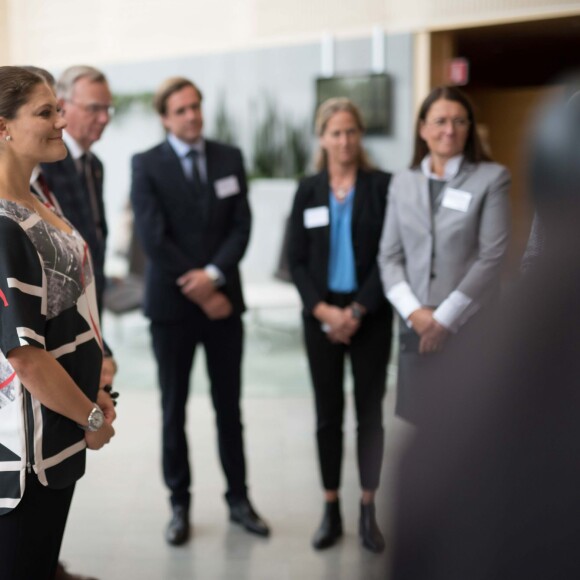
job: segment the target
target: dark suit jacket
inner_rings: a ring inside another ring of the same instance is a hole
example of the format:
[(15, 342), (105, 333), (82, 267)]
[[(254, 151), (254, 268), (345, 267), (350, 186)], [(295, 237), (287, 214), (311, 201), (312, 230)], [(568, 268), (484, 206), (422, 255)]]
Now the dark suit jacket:
[[(182, 295), (176, 283), (177, 278), (189, 270), (213, 264), (225, 275), (226, 283), (221, 289), (231, 301), (235, 312), (239, 314), (245, 309), (238, 267), (248, 244), (251, 224), (251, 216), (247, 198), (247, 185), (242, 156), (239, 149), (206, 139), (207, 181), (206, 211), (202, 212), (191, 185), (184, 175), (180, 160), (166, 140), (150, 150), (133, 156), (131, 196), (137, 232), (148, 259), (146, 271), (145, 314), (153, 320), (162, 321), (180, 320), (198, 307)], [(236, 177), (240, 192), (220, 198), (216, 192), (215, 181), (232, 176)]]
[[(324, 300), (328, 292), (328, 269), (330, 245), (330, 224), (322, 227), (305, 228), (304, 215), (307, 209), (329, 205), (329, 181), (328, 172), (324, 171), (301, 181), (295, 197), (291, 217), (289, 249), (288, 255), (291, 274), (301, 296), (305, 311), (310, 312), (317, 303)], [(375, 311), (386, 303), (380, 280), (377, 262), (378, 248), (382, 230), (390, 174), (379, 171), (360, 171), (357, 176), (352, 221), (352, 237), (358, 287), (354, 300), (366, 307), (369, 312)]]
[(103, 199), (103, 166), (100, 160), (92, 153), (92, 168), (100, 215), (102, 220), (103, 238), (99, 239), (92, 214), (89, 195), (85, 185), (79, 175), (75, 163), (69, 153), (61, 162), (41, 164), (42, 172), (50, 189), (57, 199), (64, 215), (80, 233), (90, 248), (95, 274), (99, 310), (101, 310), (105, 283), (104, 265), (105, 261), (107, 229)]

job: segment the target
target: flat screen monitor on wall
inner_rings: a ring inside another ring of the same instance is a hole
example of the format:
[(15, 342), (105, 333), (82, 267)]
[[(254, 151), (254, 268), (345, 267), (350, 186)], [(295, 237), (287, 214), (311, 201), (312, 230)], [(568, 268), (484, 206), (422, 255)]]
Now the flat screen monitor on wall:
[(389, 77), (385, 74), (365, 74), (320, 78), (316, 79), (316, 106), (331, 97), (346, 97), (352, 100), (360, 109), (365, 122), (367, 134), (385, 134), (389, 132), (390, 110), (390, 104)]

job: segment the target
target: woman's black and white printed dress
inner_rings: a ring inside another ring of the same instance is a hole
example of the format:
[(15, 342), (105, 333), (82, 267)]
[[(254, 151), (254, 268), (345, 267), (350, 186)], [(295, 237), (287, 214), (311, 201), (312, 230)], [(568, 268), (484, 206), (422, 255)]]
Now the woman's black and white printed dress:
[(63, 488), (71, 485), (83, 475), (85, 468), (85, 447), (84, 432), (71, 420), (48, 409), (29, 394), (5, 356), (14, 348), (27, 345), (46, 350), (57, 360), (89, 398), (94, 401), (97, 397), (102, 357), (102, 345), (97, 308), (94, 277), (88, 247), (77, 232), (69, 234), (42, 220), (39, 215), (16, 203), (0, 198), (0, 515), (15, 508), (23, 495), (26, 471), (34, 470), (42, 484), (55, 488)]

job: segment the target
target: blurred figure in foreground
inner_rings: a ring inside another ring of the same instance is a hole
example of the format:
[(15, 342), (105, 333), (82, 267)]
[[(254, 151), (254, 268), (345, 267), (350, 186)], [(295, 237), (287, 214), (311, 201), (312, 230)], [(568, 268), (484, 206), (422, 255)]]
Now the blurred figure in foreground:
[(580, 108), (577, 101), (559, 98), (546, 108), (534, 127), (529, 163), (532, 189), (545, 232), (544, 249), (535, 266), (505, 302), (477, 328), (472, 328), (463, 341), (445, 353), (447, 375), (426, 393), (423, 406), (438, 409), (437, 413), (428, 413), (402, 460), (396, 499), (395, 535), (393, 580), (454, 580), (571, 579), (580, 577), (580, 420), (580, 228)]
[(383, 295), (376, 261), (390, 175), (370, 167), (361, 142), (364, 128), (360, 111), (346, 98), (334, 98), (324, 102), (317, 111), (316, 128), (320, 145), (318, 173), (301, 181), (292, 209), (289, 251), (290, 270), (303, 302), (304, 335), (316, 404), (318, 453), (324, 490), (325, 505), (323, 519), (312, 541), (314, 549), (329, 548), (342, 534), (339, 494), (343, 444), (344, 370), (346, 355), (350, 358), (354, 380), (354, 395), (357, 418), (357, 445), (361, 491), (359, 533), (362, 544), (374, 553), (384, 551), (384, 540), (375, 520), (374, 496), (379, 483), (383, 452), (382, 400), (385, 393), (386, 373), (391, 341), (392, 309)]

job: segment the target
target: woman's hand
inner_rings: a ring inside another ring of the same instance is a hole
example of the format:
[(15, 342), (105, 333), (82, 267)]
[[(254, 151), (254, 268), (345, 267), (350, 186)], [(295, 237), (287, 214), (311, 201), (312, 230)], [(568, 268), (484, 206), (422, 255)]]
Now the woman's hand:
[(100, 388), (102, 388), (106, 385), (112, 385), (114, 378), (118, 368), (115, 359), (111, 356), (104, 356), (101, 369), (100, 382)]
[(109, 442), (111, 438), (115, 435), (115, 430), (109, 422), (105, 421), (98, 431), (85, 431), (85, 440), (88, 448), (92, 450), (96, 450), (100, 449)]
[(344, 324), (344, 318), (343, 309), (329, 304), (325, 302), (319, 302), (314, 308), (312, 312), (315, 317), (323, 324), (328, 326), (331, 332), (337, 330)]
[(321, 322), (328, 327), (327, 336), (331, 342), (336, 343), (350, 344), (350, 339), (356, 332), (360, 326), (360, 321), (354, 318), (350, 307), (341, 308), (336, 306), (330, 305), (324, 302), (319, 302), (313, 310), (313, 315)]
[(433, 309), (426, 307), (422, 307), (412, 312), (408, 319), (410, 322), (414, 331), (421, 337), (429, 327), (433, 320)]
[(421, 307), (413, 312), (409, 317), (412, 327), (420, 337), (419, 350), (420, 354), (432, 353), (441, 351), (446, 340), (449, 335), (449, 331), (444, 326), (437, 322), (433, 316), (434, 309), (426, 307)]
[(352, 312), (349, 306), (346, 308), (342, 309), (343, 317), (342, 325), (336, 329), (327, 333), (328, 339), (332, 342), (337, 343), (350, 344), (352, 336), (357, 332), (360, 327), (360, 321), (352, 317)]
[(449, 331), (432, 317), (432, 320), (421, 336), (419, 347), (419, 353), (422, 354), (433, 353), (441, 351), (445, 342), (449, 335)]
[(104, 415), (106, 422), (110, 424), (114, 422), (116, 418), (116, 414), (114, 401), (108, 392), (101, 388), (100, 388), (98, 392), (97, 399), (96, 403), (102, 411)]

